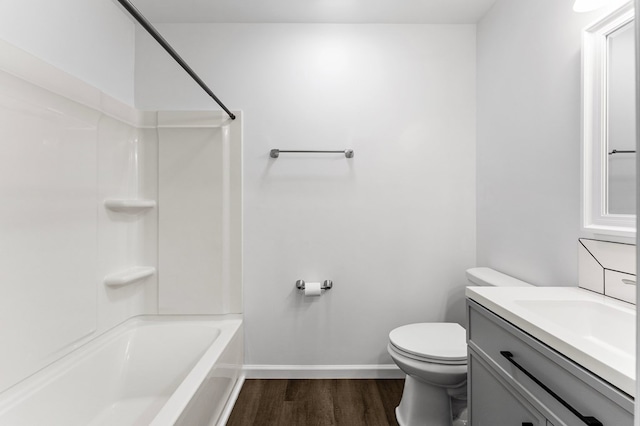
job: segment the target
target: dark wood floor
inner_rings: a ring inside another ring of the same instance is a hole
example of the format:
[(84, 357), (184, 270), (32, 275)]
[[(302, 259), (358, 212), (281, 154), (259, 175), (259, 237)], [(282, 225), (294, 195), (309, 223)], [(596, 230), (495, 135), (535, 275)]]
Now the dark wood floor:
[(226, 426), (295, 426), (299, 425), (310, 426), (327, 426), (331, 425), (344, 426), (380, 426), (397, 425), (394, 411), (401, 398), (404, 380), (345, 380), (313, 379), (315, 380), (246, 380)]

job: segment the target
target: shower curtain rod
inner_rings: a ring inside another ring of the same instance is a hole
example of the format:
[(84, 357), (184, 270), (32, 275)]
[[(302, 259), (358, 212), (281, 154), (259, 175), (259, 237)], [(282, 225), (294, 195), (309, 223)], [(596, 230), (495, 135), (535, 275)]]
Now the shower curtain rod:
[(180, 56), (159, 33), (132, 3), (127, 0), (117, 0), (140, 24), (169, 54), (193, 79), (229, 116), (233, 121), (237, 117), (224, 105), (204, 82)]

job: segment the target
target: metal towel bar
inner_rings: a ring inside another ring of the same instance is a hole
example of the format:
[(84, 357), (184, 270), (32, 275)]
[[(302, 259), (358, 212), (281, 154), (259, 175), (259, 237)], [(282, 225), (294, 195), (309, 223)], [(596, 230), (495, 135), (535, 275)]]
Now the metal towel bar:
[(270, 158), (278, 158), (281, 153), (337, 153), (344, 154), (346, 158), (353, 158), (355, 152), (351, 149), (341, 150), (286, 150), (272, 149), (270, 152)]
[(619, 154), (625, 154), (632, 153), (636, 153), (636, 151), (634, 150), (619, 150), (613, 149), (612, 151), (608, 152), (608, 155)]

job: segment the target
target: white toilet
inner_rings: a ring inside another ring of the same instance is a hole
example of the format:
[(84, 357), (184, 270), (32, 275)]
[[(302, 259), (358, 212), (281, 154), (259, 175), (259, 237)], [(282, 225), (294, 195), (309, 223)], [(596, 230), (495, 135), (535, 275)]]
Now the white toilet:
[[(389, 337), (388, 351), (394, 361), (406, 375), (403, 393), (400, 404), (396, 409), (396, 417), (400, 426), (452, 426), (454, 419), (460, 416), (455, 425), (465, 425), (467, 368), (466, 330), (457, 323), (418, 323), (398, 327), (390, 332)], [(489, 268), (472, 268), (467, 270), (467, 277), (472, 284), (486, 286), (531, 286), (529, 284)]]

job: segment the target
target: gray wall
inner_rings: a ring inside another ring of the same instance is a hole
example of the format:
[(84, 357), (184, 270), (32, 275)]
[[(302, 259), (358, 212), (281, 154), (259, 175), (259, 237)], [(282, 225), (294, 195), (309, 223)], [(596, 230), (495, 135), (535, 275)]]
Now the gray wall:
[[(244, 142), (244, 296), (247, 363), (275, 365), (371, 365), (392, 363), (386, 349), (389, 330), (403, 324), (422, 321), (464, 321), (463, 290), (466, 284), (465, 269), (475, 264), (475, 25), (191, 24), (164, 24), (157, 27), (205, 79), (229, 107), (243, 110)], [(145, 34), (137, 35), (136, 103), (144, 109), (214, 109), (214, 105)], [(269, 158), (269, 149), (355, 149), (355, 158), (348, 160), (339, 155), (282, 155), (277, 161)], [(309, 281), (334, 280), (334, 288), (318, 299), (303, 298), (293, 287), (297, 278)]]
[(583, 235), (580, 229), (581, 63), (581, 30), (604, 14), (604, 10), (588, 13), (574, 13), (571, 1), (545, 0), (525, 1), (499, 0), (477, 26), (477, 248), (478, 265), (491, 267), (538, 285), (577, 285), (577, 238)]
[(132, 106), (134, 99), (134, 43), (135, 27), (133, 22), (112, 0), (59, 0), (55, 1), (43, 0), (3, 0), (0, 7), (0, 38), (16, 46), (99, 89), (105, 93)]

